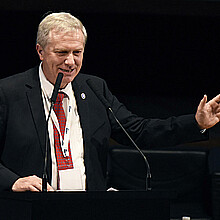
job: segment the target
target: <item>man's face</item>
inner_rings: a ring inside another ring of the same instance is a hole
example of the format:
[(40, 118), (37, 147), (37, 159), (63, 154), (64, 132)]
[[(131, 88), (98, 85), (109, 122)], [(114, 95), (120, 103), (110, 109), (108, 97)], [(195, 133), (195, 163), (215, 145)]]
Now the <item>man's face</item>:
[(49, 35), (49, 40), (47, 44), (43, 49), (38, 43), (36, 48), (39, 55), (41, 62), (42, 60), (42, 65), (43, 71), (47, 79), (53, 84), (55, 84), (56, 79), (59, 72), (62, 72), (64, 76), (63, 77), (61, 85), (61, 88), (64, 88), (68, 83), (72, 82), (81, 69), (83, 59), (84, 47), (84, 36), (81, 30), (77, 30), (65, 33), (57, 32), (52, 30)]

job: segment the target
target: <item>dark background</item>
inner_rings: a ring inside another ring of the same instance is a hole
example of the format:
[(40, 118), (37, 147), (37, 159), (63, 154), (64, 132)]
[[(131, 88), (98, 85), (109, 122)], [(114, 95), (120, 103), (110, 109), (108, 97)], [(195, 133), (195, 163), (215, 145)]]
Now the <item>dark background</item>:
[[(220, 70), (219, 61), (220, 41), (220, 1), (202, 1), (196, 0), (192, 1), (140, 0), (115, 1), (101, 0), (74, 0), (20, 1), (8, 0), (0, 2), (1, 60), (1, 78), (20, 72), (39, 64), (38, 56), (35, 50), (35, 41), (38, 24), (48, 11), (54, 12), (65, 11), (70, 12), (82, 21), (88, 31), (88, 41), (86, 47), (82, 72), (99, 76), (106, 80), (112, 92), (130, 109), (139, 115), (146, 117), (157, 117), (164, 118), (170, 116), (197, 112), (196, 108), (205, 93), (210, 98), (220, 93), (219, 86)], [(199, 145), (211, 148), (219, 146), (220, 133), (219, 124), (214, 128), (210, 130), (210, 142), (199, 143)], [(213, 151), (218, 152), (218, 148)]]
[(196, 107), (205, 92), (210, 98), (219, 93), (218, 82), (220, 69), (219, 65), (220, 11), (220, 2), (216, 1), (144, 1), (140, 0), (130, 1), (119, 0), (115, 1), (98, 0), (82, 1), (13, 1), (1, 2), (2, 6), (0, 12), (1, 24), (1, 78), (27, 69), (39, 63), (35, 47), (36, 32), (38, 24), (48, 11), (54, 12), (65, 11), (70, 12), (82, 20), (88, 31), (88, 39), (82, 72), (98, 75), (106, 80), (114, 94), (119, 94), (145, 96), (155, 95), (182, 98), (191, 98), (197, 100)]

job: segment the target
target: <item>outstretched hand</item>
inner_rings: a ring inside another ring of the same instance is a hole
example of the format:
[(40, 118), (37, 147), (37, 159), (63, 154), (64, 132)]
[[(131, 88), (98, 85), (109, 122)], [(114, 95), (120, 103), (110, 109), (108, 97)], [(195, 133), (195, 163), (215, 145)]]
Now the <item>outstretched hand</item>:
[(218, 95), (214, 98), (208, 102), (207, 101), (207, 97), (205, 94), (202, 100), (201, 100), (197, 110), (196, 115), (195, 117), (198, 124), (201, 129), (207, 129), (212, 127), (220, 121), (220, 95)]

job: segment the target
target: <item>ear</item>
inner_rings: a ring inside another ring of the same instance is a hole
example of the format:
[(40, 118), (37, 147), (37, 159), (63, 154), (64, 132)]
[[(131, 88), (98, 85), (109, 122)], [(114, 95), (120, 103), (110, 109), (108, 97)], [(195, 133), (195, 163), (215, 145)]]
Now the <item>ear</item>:
[(43, 49), (41, 45), (37, 44), (36, 47), (37, 52), (41, 61), (43, 61), (43, 56), (44, 58), (43, 53)]

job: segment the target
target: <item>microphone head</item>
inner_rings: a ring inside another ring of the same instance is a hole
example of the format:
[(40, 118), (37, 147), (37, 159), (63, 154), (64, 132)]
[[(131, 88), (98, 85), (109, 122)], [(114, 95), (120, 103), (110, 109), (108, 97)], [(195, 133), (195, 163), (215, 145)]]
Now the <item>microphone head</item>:
[(55, 85), (58, 85), (60, 87), (63, 77), (63, 73), (61, 72), (59, 72), (56, 80)]
[(52, 92), (51, 102), (54, 103), (56, 102), (56, 100), (58, 92), (59, 89), (63, 78), (63, 73), (59, 72), (57, 77), (56, 80), (54, 87), (53, 94)]

